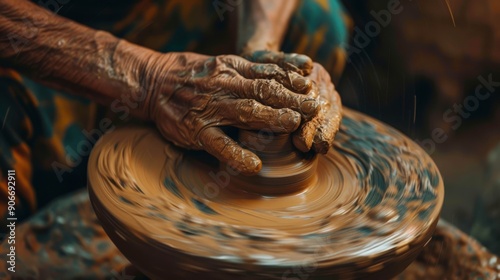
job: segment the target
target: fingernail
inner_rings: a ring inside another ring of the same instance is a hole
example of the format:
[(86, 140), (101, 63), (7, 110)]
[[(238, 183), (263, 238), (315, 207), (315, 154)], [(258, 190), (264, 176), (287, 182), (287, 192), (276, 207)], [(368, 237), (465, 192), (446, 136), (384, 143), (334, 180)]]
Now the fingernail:
[(243, 161), (243, 165), (245, 166), (242, 166), (241, 171), (243, 175), (254, 175), (258, 173), (261, 169), (262, 167), (262, 163), (260, 159), (254, 155), (252, 154), (253, 155), (244, 156)]
[(301, 119), (300, 115), (296, 112), (289, 110), (285, 109), (281, 112), (283, 112), (279, 117), (279, 122), (284, 130), (288, 132), (291, 132), (297, 129), (300, 124), (300, 119)]
[(302, 103), (300, 107), (302, 113), (306, 115), (312, 115), (316, 113), (318, 111), (319, 107), (318, 103), (314, 100), (307, 100), (303, 102)]
[(304, 78), (297, 74), (293, 74), (294, 78), (293, 77), (292, 84), (293, 88), (294, 88), (300, 92), (303, 92), (307, 90), (311, 87), (311, 81), (308, 79)]

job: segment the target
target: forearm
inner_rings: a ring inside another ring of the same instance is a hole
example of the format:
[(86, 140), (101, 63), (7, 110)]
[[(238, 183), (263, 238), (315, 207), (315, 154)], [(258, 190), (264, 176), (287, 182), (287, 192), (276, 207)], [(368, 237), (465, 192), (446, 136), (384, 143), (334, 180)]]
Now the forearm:
[[(103, 104), (109, 104), (115, 99), (121, 100), (125, 94), (130, 99), (145, 93), (144, 84), (140, 82), (147, 69), (145, 62), (149, 61), (148, 57), (157, 54), (152, 51), (121, 40), (108, 33), (91, 29), (56, 15), (28, 1), (10, 0), (0, 0), (0, 64), (16, 69), (25, 75), (43, 84), (53, 88), (84, 96)], [(144, 118), (148, 116), (138, 116)], [(140, 112), (145, 110), (136, 110)]]
[(254, 1), (245, 1), (239, 6), (238, 17), (238, 32), (237, 47), (239, 52), (249, 52), (257, 50), (265, 50), (278, 51), (283, 39), (291, 16), (297, 4), (298, 0), (256, 0)]

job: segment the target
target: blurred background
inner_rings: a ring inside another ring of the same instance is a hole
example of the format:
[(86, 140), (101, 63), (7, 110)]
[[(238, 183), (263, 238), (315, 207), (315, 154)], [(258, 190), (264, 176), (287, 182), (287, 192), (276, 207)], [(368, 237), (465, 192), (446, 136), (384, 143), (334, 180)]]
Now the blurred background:
[[(500, 255), (500, 19), (500, 0), (342, 0), (350, 18), (350, 40), (347, 48), (349, 56), (344, 73), (336, 85), (346, 106), (365, 113), (398, 129), (422, 146), (436, 162), (444, 180), (446, 193), (442, 214), (443, 218), (480, 242), (496, 255)], [(39, 207), (45, 206), (58, 194), (81, 191), (56, 201), (18, 229), (18, 236), (31, 236), (31, 231), (43, 237), (36, 243), (34, 238), (26, 238), (25, 251), (18, 250), (18, 268), (26, 270), (21, 275), (61, 273), (94, 273), (87, 266), (92, 265), (105, 275), (124, 280), (118, 273), (129, 263), (111, 242), (95, 218), (85, 189), (87, 157), (82, 157), (82, 163), (73, 168), (74, 172), (63, 183), (50, 171), (50, 178), (38, 181), (52, 187), (40, 194)], [(106, 8), (103, 4), (114, 5), (119, 2), (121, 9), (128, 11), (135, 0), (83, 1), (61, 1), (67, 4), (56, 12), (90, 26), (99, 26), (103, 22), (116, 20), (112, 16), (120, 10)], [(161, 19), (153, 25), (137, 25), (140, 32), (148, 26), (153, 31), (151, 37), (132, 31), (131, 40), (137, 43), (154, 45), (161, 43), (150, 39), (164, 36), (165, 27), (175, 28), (183, 13), (175, 12), (173, 17), (168, 18), (159, 13), (154, 15)], [(227, 47), (225, 32), (220, 32), (229, 26), (229, 22), (216, 19), (214, 35), (206, 36), (211, 41), (219, 44), (200, 44), (199, 48), (206, 48), (202, 53), (213, 53), (219, 47)], [(458, 261), (442, 257), (441, 253), (460, 251), (444, 238), (440, 247), (428, 246), (429, 255), (445, 266)], [(182, 50), (189, 43), (183, 32), (175, 33), (178, 44), (173, 44), (171, 50)], [(61, 262), (46, 259), (47, 252), (61, 250)], [(116, 117), (109, 116), (107, 108), (100, 108), (98, 120), (109, 117), (116, 124), (120, 124)], [(463, 259), (474, 265), (478, 259), (475, 251)], [(104, 250), (92, 263), (88, 260), (95, 257), (94, 243)], [(212, 1), (199, 0), (207, 5), (206, 10), (215, 15)], [(438, 266), (424, 258), (423, 265)], [(81, 233), (85, 236), (94, 242), (82, 242)], [(75, 267), (61, 265), (63, 259)], [(4, 241), (4, 250), (9, 245)], [(158, 18), (147, 18), (152, 22)], [(67, 234), (63, 240), (61, 232)], [(51, 1), (38, 1), (46, 4)], [(128, 31), (128, 24), (123, 30)], [(75, 269), (80, 264), (81, 270)], [(328, 1), (317, 1), (322, 4)]]
[(374, 1), (344, 0), (344, 5), (352, 18), (351, 39), (348, 48), (350, 56), (343, 76), (337, 86), (345, 105), (366, 113), (395, 127), (419, 143), (431, 156), (439, 167), (444, 180), (446, 192), (442, 217), (474, 237), (495, 254), (500, 254), (500, 20), (500, 0), (417, 0), (378, 0)]

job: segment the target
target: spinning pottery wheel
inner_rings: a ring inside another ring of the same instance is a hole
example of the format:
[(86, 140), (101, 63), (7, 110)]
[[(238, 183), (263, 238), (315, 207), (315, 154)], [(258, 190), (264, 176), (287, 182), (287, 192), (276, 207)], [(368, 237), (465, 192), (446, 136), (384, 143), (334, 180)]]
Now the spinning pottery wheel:
[(108, 235), (130, 262), (151, 279), (193, 279), (196, 275), (204, 279), (310, 279), (346, 279), (357, 278), (388, 279), (398, 274), (413, 261), (430, 238), (437, 222), (444, 195), (443, 182), (435, 165), (427, 154), (417, 145), (397, 131), (367, 116), (344, 108), (342, 124), (333, 148), (325, 155), (304, 155), (295, 151), (288, 135), (273, 135), (240, 130), (239, 141), (250, 148), (262, 143), (257, 152), (263, 162), (263, 168), (257, 176), (249, 177), (241, 175), (202, 152), (185, 152), (168, 143), (153, 128), (128, 128), (115, 131), (104, 136), (95, 147), (89, 160), (89, 193), (96, 213)]

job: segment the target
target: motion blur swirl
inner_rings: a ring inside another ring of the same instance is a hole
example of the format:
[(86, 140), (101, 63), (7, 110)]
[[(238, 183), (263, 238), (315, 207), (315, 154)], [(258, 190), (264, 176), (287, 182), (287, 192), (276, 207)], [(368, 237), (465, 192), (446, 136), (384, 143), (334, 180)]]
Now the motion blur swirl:
[(288, 195), (266, 196), (240, 191), (231, 179), (213, 193), (208, 193), (203, 187), (214, 181), (213, 175), (220, 169), (217, 161), (201, 152), (184, 152), (167, 143), (152, 129), (125, 129), (106, 135), (96, 146), (89, 163), (90, 196), (96, 212), (108, 234), (125, 256), (149, 277), (156, 278), (167, 275), (183, 276), (207, 273), (218, 279), (228, 279), (232, 277), (280, 279), (289, 268), (306, 265), (311, 268), (311, 278), (335, 274), (341, 279), (366, 275), (393, 276), (402, 271), (415, 257), (429, 239), (437, 222), (444, 195), (443, 183), (435, 165), (421, 148), (397, 131), (364, 115), (344, 108), (343, 122), (334, 146), (325, 156), (319, 156), (315, 176), (309, 179), (310, 186), (301, 191)]

